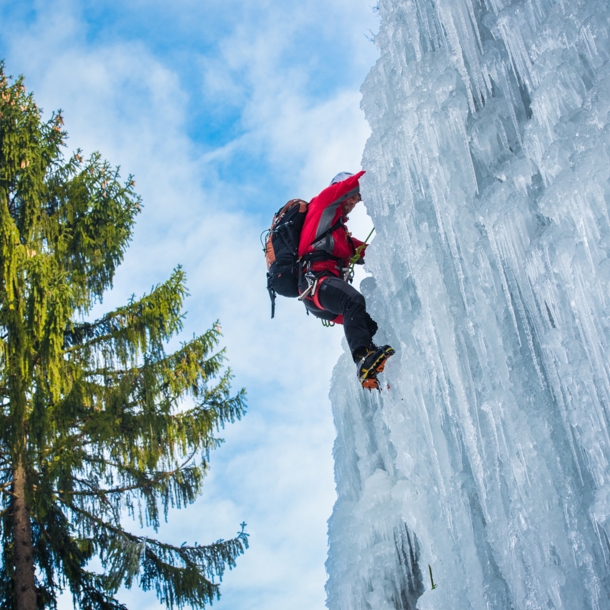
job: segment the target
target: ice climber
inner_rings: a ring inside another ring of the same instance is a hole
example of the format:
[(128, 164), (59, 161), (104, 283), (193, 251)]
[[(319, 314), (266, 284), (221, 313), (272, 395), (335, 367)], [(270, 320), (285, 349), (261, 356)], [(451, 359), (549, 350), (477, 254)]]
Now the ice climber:
[(361, 200), (359, 179), (365, 172), (361, 171), (354, 175), (347, 172), (338, 173), (327, 188), (309, 202), (299, 242), (298, 255), (303, 267), (299, 288), (300, 298), (309, 312), (323, 320), (343, 324), (346, 339), (354, 361), (357, 365), (357, 374), (360, 382), (366, 389), (379, 389), (377, 374), (383, 370), (387, 358), (394, 354), (394, 349), (388, 345), (378, 347), (372, 340), (379, 326), (367, 312), (365, 298), (350, 283), (350, 262), (363, 265), (366, 244), (352, 237), (346, 227), (348, 215)]

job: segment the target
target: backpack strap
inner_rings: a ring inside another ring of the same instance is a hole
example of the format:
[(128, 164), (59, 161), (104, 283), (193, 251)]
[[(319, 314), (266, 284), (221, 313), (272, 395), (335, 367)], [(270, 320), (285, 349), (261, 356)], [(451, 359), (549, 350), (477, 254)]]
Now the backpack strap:
[(271, 283), (271, 276), (269, 272), (267, 272), (267, 290), (268, 290), (271, 302), (271, 319), (274, 319), (275, 309), (276, 293)]
[(288, 230), (285, 229), (289, 228), (285, 225), (282, 225), (275, 231), (280, 238), (284, 243), (291, 253), (296, 256), (298, 251), (298, 246), (294, 242), (292, 236)]
[[(345, 227), (343, 220), (343, 215), (341, 215), (338, 220), (323, 233), (317, 237), (311, 244), (316, 250), (320, 250), (332, 256), (331, 253), (333, 248), (332, 237), (332, 233), (336, 230), (341, 227)], [(314, 246), (314, 244), (318, 244), (318, 246)]]

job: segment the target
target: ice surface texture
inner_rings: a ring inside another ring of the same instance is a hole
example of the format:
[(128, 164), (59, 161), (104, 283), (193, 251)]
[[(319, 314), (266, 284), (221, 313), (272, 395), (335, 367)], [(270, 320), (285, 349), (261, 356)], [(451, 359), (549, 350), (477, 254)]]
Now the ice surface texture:
[[(346, 354), (335, 368), (331, 393), (338, 436), (335, 448), (338, 500), (329, 524), (328, 605), (331, 610), (610, 609), (610, 2), (567, 0), (381, 0), (380, 58), (363, 85), (363, 106), (373, 131), (364, 156), (363, 198), (378, 230), (366, 258), (371, 275), (361, 287), (382, 330), (376, 339), (398, 349), (382, 377), (392, 385), (380, 395), (359, 389), (353, 364)], [(431, 590), (428, 564), (439, 587)]]

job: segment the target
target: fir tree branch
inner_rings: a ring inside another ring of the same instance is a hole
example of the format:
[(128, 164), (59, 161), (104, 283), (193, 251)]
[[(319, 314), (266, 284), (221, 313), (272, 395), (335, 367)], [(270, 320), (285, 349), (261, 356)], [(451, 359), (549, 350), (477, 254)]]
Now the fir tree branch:
[(220, 540), (213, 544), (204, 546), (184, 546), (179, 547), (146, 537), (135, 536), (119, 526), (112, 526), (87, 511), (70, 506), (69, 509), (76, 512), (96, 528), (96, 540), (108, 536), (114, 543), (105, 549), (105, 559), (111, 566), (111, 575), (115, 585), (122, 581), (126, 586), (130, 586), (134, 578), (138, 577), (144, 591), (154, 587), (161, 602), (167, 604), (171, 609), (175, 606), (182, 607), (188, 603), (198, 608), (218, 598), (218, 585), (211, 580), (217, 575), (221, 578), (226, 565), (230, 568), (234, 567), (236, 557), (242, 554), (248, 546), (248, 535), (245, 531), (245, 523), (241, 525), (241, 530), (235, 538), (227, 541)]
[(117, 356), (123, 364), (139, 353), (143, 353), (151, 346), (153, 352), (161, 349), (162, 343), (172, 337), (182, 326), (181, 310), (183, 300), (186, 295), (184, 271), (178, 266), (168, 281), (153, 288), (152, 292), (137, 301), (130, 302), (128, 306), (119, 308), (93, 323), (84, 323), (75, 325), (64, 331), (64, 348), (67, 353), (75, 351), (96, 349), (104, 351), (103, 356), (107, 359), (109, 355)]
[(118, 588), (109, 577), (88, 571), (84, 567), (94, 554), (95, 547), (91, 540), (74, 538), (71, 532), (70, 524), (64, 513), (54, 503), (48, 507), (44, 522), (34, 523), (34, 532), (38, 531), (36, 543), (37, 554), (41, 562), (42, 572), (46, 577), (46, 590), (58, 588), (53, 584), (55, 570), (63, 567), (64, 584), (66, 580), (75, 600), (83, 609), (114, 610), (127, 610), (127, 608), (112, 597)]
[(4, 490), (8, 487), (11, 487), (13, 484), (13, 480), (8, 481), (8, 482), (1, 485), (0, 486), (0, 492), (3, 493), (8, 493), (10, 494), (12, 492), (7, 492)]
[[(186, 468), (196, 455), (197, 451), (194, 451), (185, 461), (176, 468), (170, 471), (156, 472), (154, 478), (145, 480), (139, 483), (121, 487), (108, 489), (93, 487), (89, 481), (78, 479), (74, 477), (75, 482), (91, 487), (91, 492), (77, 491), (70, 491), (69, 493), (74, 496), (97, 496), (101, 497), (112, 494), (121, 494), (125, 492), (154, 487), (172, 477), (182, 470)], [(111, 466), (125, 471), (135, 478), (135, 476), (141, 477), (143, 473), (135, 471), (124, 466), (106, 461), (106, 466)]]
[(117, 386), (123, 380), (136, 384), (148, 379), (155, 380), (160, 376), (160, 381), (155, 382), (155, 389), (159, 392), (166, 392), (173, 389), (173, 396), (182, 396), (186, 391), (197, 392), (200, 384), (215, 377), (220, 370), (226, 358), (224, 349), (211, 356), (207, 355), (218, 342), (218, 338), (209, 332), (184, 344), (180, 349), (170, 355), (166, 355), (161, 352), (147, 354), (142, 365), (124, 369), (108, 366), (102, 368), (92, 369), (86, 374), (88, 378), (106, 381), (97, 387), (107, 387), (107, 382), (112, 379), (112, 386)]

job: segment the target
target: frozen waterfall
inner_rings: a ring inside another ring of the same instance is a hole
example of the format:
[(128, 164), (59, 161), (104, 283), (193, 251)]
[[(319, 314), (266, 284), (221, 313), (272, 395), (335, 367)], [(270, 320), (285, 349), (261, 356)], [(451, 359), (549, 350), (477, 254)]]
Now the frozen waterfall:
[(335, 451), (338, 500), (329, 523), (328, 606), (331, 610), (610, 609), (610, 1), (604, 0), (381, 0), (380, 57), (363, 86), (363, 105), (373, 132), (364, 155), (363, 199), (378, 231), (367, 253), (368, 276), (360, 286), (381, 329), (376, 340), (398, 348), (383, 376), (384, 391), (367, 394), (356, 383), (353, 364), (346, 353), (334, 371), (331, 394), (337, 431)]

